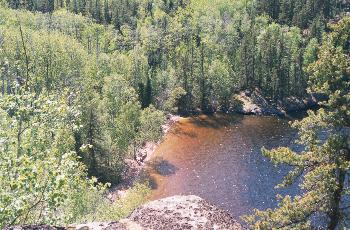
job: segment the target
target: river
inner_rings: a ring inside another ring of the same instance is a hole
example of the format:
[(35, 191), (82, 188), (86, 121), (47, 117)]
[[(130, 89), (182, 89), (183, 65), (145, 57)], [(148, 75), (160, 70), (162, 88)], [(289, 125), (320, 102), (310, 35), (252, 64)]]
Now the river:
[(230, 116), (224, 115), (217, 115), (213, 116), (201, 116), (181, 119), (178, 123), (173, 126), (153, 155), (148, 165), (153, 189), (152, 200), (175, 195), (185, 195), (190, 194), (197, 195), (228, 211), (238, 220), (241, 215), (250, 214), (254, 208), (263, 209), (276, 207), (276, 194), (296, 193), (296, 187), (287, 189), (274, 189), (275, 185), (279, 183), (288, 170), (284, 167), (276, 167), (266, 158), (261, 153), (261, 147), (271, 148), (281, 146), (291, 146), (296, 136), (296, 131), (289, 126), (288, 120), (274, 117), (263, 117), (234, 115)]

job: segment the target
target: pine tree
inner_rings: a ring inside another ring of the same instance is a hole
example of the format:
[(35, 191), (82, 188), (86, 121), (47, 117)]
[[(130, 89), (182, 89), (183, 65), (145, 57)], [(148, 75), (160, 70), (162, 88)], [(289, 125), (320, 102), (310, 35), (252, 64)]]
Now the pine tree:
[(150, 77), (148, 75), (147, 79), (144, 95), (143, 100), (142, 107), (145, 108), (149, 106), (151, 104), (152, 100), (152, 85)]
[(347, 174), (350, 169), (350, 134), (347, 128), (350, 124), (350, 67), (349, 56), (350, 18), (345, 18), (336, 25), (331, 27), (332, 31), (329, 35), (325, 36), (318, 53), (318, 60), (308, 66), (308, 71), (310, 75), (309, 92), (325, 93), (329, 97), (323, 104), (323, 108), (315, 112), (310, 112), (308, 117), (299, 122), (295, 122), (294, 126), (299, 129), (300, 142), (306, 148), (300, 153), (295, 152), (288, 148), (281, 148), (270, 150), (263, 149), (263, 154), (268, 157), (276, 164), (286, 164), (294, 168), (284, 179), (278, 187), (284, 187), (296, 182), (301, 176), (302, 180), (300, 184), (303, 193), (293, 198), (279, 196), (280, 202), (278, 208), (264, 211), (255, 210), (255, 215), (245, 217), (253, 229), (311, 229), (312, 219), (327, 217), (323, 227), (332, 230), (345, 225), (345, 218), (348, 213), (349, 188), (347, 182)]
[(109, 6), (108, 1), (109, 0), (105, 0), (104, 3), (104, 19), (105, 23), (110, 24), (111, 22), (111, 18)]

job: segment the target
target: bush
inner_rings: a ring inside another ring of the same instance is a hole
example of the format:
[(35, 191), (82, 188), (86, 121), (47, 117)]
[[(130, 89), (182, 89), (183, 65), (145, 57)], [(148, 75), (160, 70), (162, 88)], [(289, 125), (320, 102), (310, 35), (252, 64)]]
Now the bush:
[(81, 188), (90, 189), (101, 189), (93, 185), (94, 181), (86, 179), (86, 169), (79, 161), (74, 149), (74, 143), (73, 132), (76, 128), (75, 121), (79, 113), (61, 100), (51, 96), (38, 96), (28, 93), (23, 94), (7, 96), (0, 101), (0, 216), (0, 228), (7, 225), (39, 223), (53, 224), (66, 222), (71, 214), (64, 211), (65, 203), (74, 202), (75, 195)]
[(71, 207), (69, 212), (73, 214), (74, 218), (69, 221), (72, 223), (80, 223), (95, 222), (116, 221), (126, 217), (136, 208), (145, 202), (148, 198), (150, 194), (150, 188), (148, 184), (136, 183), (133, 187), (126, 191), (126, 196), (118, 200), (113, 203), (105, 196), (105, 192), (102, 192), (102, 190), (84, 190), (79, 193), (74, 201), (76, 201), (70, 205)]

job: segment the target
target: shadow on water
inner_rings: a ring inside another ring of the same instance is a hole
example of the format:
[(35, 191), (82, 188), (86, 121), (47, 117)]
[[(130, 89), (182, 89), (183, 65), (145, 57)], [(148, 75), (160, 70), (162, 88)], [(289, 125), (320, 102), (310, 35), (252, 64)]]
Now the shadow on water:
[(175, 172), (179, 169), (174, 165), (172, 164), (168, 161), (161, 157), (156, 157), (147, 162), (147, 166), (154, 170), (156, 173), (162, 176), (169, 176), (176, 173)]
[(190, 131), (186, 131), (182, 128), (180, 128), (182, 127), (178, 125), (174, 127), (173, 127), (170, 132), (172, 135), (181, 136), (186, 136), (192, 138), (196, 138), (197, 136), (195, 132)]
[(228, 116), (223, 114), (218, 114), (214, 116), (208, 116), (204, 115), (190, 118), (190, 122), (197, 126), (197, 127), (210, 128), (219, 129), (223, 127), (227, 126), (235, 122), (239, 121), (239, 117), (240, 118), (243, 116), (235, 115), (236, 116), (232, 115)]
[(277, 207), (276, 194), (297, 194), (298, 188), (294, 187), (283, 190), (273, 189), (280, 182), (289, 169), (285, 167), (276, 167), (266, 158), (261, 153), (261, 148), (265, 147), (269, 149), (281, 146), (291, 146), (296, 136), (296, 132), (288, 124), (288, 120), (274, 117), (260, 117), (236, 115), (232, 116), (224, 115), (215, 116), (201, 116), (182, 119), (176, 124), (172, 128), (156, 151), (148, 166), (149, 175), (153, 185), (152, 199), (158, 199), (174, 195), (186, 195), (190, 194), (197, 195), (228, 211), (237, 219), (243, 215), (250, 214), (254, 208), (263, 209)]
[[(198, 128), (218, 129), (232, 125), (234, 123), (240, 122), (243, 118), (245, 116), (241, 115), (233, 115), (219, 114), (209, 116), (207, 115), (200, 115), (200, 116), (185, 118), (186, 122), (180, 122), (171, 129), (170, 132), (171, 135), (181, 136), (183, 137), (198, 138)], [(190, 125), (191, 127), (188, 126)]]
[(153, 157), (151, 160), (146, 163), (146, 166), (147, 170), (143, 170), (141, 176), (141, 180), (149, 183), (150, 186), (152, 190), (156, 190), (158, 189), (159, 177), (167, 177), (172, 175), (176, 173), (177, 170), (179, 170), (176, 166), (172, 164), (168, 161), (161, 157)]

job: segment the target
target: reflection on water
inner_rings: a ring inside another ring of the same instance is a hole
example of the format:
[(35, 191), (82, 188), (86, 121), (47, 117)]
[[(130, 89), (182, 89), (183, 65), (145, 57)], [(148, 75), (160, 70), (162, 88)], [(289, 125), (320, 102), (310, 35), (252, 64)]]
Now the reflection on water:
[(157, 150), (149, 164), (150, 177), (154, 184), (152, 199), (157, 199), (173, 195), (184, 194), (194, 194), (206, 199), (222, 208), (227, 210), (236, 218), (242, 215), (251, 213), (253, 208), (263, 209), (276, 206), (275, 198), (276, 194), (295, 193), (297, 189), (281, 190), (275, 190), (274, 186), (281, 181), (287, 170), (281, 167), (275, 167), (265, 158), (261, 154), (260, 149), (264, 146), (268, 148), (291, 145), (295, 137), (295, 131), (290, 128), (288, 121), (274, 117), (230, 116), (218, 115), (214, 117), (201, 116), (193, 118), (183, 119), (173, 127)]

